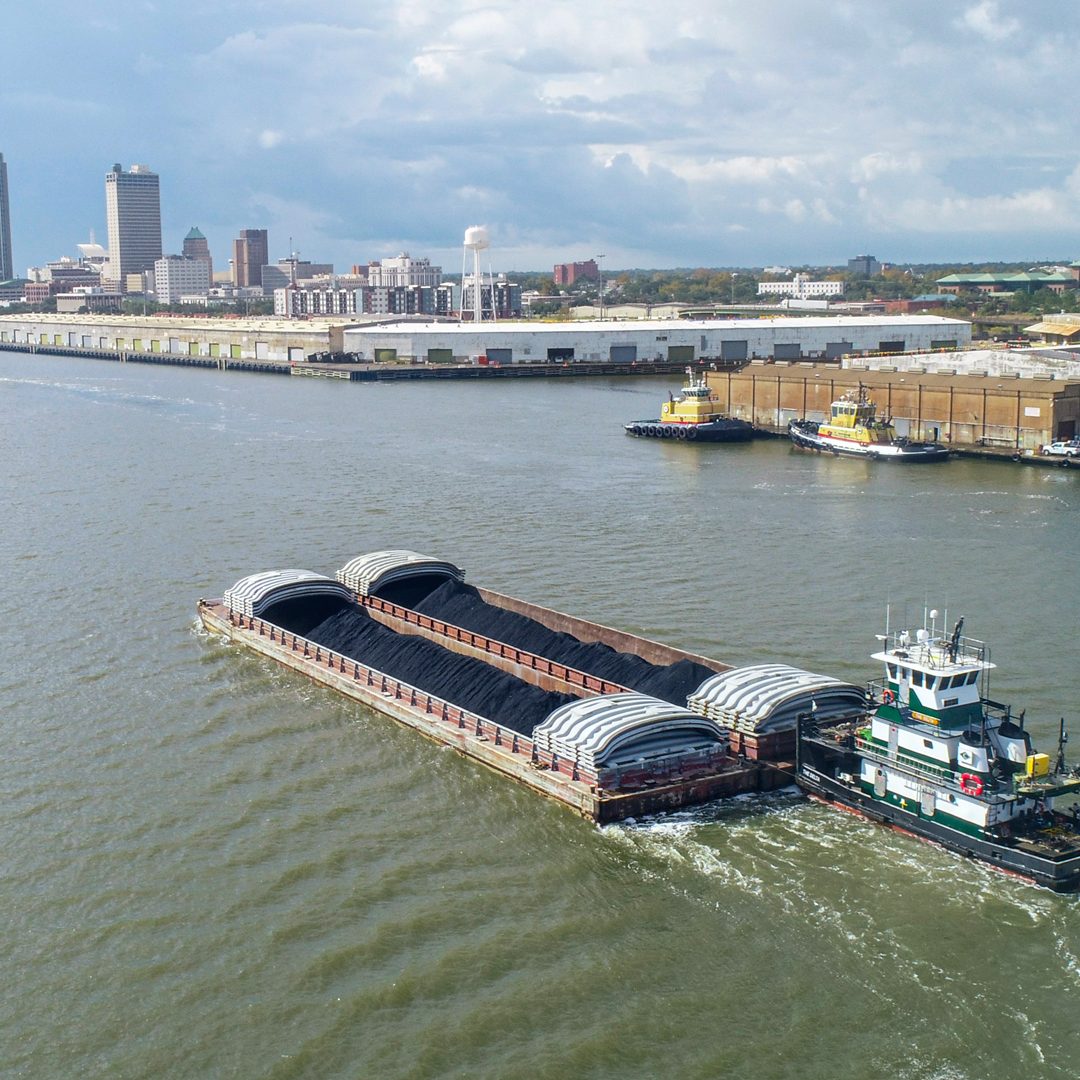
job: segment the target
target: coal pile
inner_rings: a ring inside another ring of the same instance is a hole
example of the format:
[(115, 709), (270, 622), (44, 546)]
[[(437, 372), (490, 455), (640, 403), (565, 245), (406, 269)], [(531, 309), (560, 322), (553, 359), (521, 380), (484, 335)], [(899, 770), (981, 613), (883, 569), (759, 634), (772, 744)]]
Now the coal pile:
[(685, 706), (687, 697), (705, 680), (717, 673), (688, 659), (666, 666), (655, 665), (635, 655), (620, 652), (600, 642), (585, 643), (569, 634), (554, 631), (529, 617), (488, 604), (481, 598), (475, 588), (454, 580), (448, 580), (415, 605), (417, 611), (529, 652), (674, 704)]
[(553, 710), (574, 699), (572, 695), (546, 692), (478, 660), (457, 655), (423, 638), (398, 634), (372, 619), (361, 608), (347, 607), (331, 615), (307, 633), (308, 639), (401, 681), (527, 736)]

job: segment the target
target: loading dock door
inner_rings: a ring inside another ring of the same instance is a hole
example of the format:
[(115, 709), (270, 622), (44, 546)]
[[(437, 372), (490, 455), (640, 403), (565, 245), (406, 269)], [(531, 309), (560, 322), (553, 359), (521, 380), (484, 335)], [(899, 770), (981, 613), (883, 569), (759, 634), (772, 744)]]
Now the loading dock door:
[(547, 357), (549, 362), (568, 362), (574, 360), (574, 349), (572, 348), (549, 348), (547, 351)]
[(744, 340), (721, 341), (721, 350), (720, 355), (722, 360), (729, 361), (740, 361), (748, 359), (748, 341)]
[(897, 341), (879, 341), (878, 351), (882, 353), (901, 353), (904, 351), (905, 343), (902, 339)]
[(637, 346), (633, 344), (623, 344), (610, 346), (610, 361), (620, 363), (631, 363), (636, 361), (637, 357)]
[(394, 363), (397, 359), (397, 350), (393, 348), (377, 348), (374, 350), (376, 363)]
[(512, 363), (512, 349), (508, 348), (487, 348), (486, 353), (489, 364), (508, 365)]
[(453, 350), (449, 348), (429, 348), (427, 354), (427, 359), (429, 363), (453, 363)]
[(826, 345), (825, 355), (827, 359), (835, 359), (853, 351), (853, 343), (844, 341), (838, 342), (827, 342)]
[(668, 346), (668, 360), (674, 362), (692, 362), (694, 359), (694, 346), (690, 345)]
[(774, 346), (774, 360), (799, 360), (802, 354), (801, 349), (801, 344), (797, 343), (776, 343)]

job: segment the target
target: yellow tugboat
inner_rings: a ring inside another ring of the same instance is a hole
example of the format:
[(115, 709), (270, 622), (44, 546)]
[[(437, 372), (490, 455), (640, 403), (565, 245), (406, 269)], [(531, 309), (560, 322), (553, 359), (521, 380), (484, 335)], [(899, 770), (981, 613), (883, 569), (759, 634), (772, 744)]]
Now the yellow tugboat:
[(691, 441), (745, 441), (753, 438), (753, 427), (748, 422), (730, 417), (723, 413), (718, 400), (703, 378), (694, 376), (692, 369), (687, 368), (687, 384), (683, 386), (678, 399), (669, 394), (669, 399), (662, 404), (660, 417), (656, 419), (634, 421), (623, 426), (628, 434), (640, 437), (675, 438)]
[(890, 419), (877, 417), (875, 404), (869, 400), (864, 387), (860, 386), (857, 394), (847, 394), (832, 403), (830, 420), (820, 423), (808, 420), (794, 420), (789, 423), (789, 435), (793, 443), (800, 448), (840, 455), (913, 462), (944, 460), (949, 456), (948, 448), (936, 442), (917, 442), (897, 436)]

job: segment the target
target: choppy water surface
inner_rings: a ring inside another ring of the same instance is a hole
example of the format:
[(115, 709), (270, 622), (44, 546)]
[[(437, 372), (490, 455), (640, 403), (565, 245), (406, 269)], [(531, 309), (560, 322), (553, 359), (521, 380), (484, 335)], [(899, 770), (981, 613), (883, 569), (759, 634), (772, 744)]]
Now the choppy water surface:
[(355, 554), (387, 546), (410, 546), (465, 565), (470, 581), (736, 663), (780, 659), (860, 680), (878, 673), (868, 658), (889, 601), (895, 619), (934, 604), (994, 645), (994, 696), (1028, 706), (1028, 723), (1048, 745), (1060, 715), (1077, 715), (1080, 474), (969, 461), (904, 469), (798, 455), (779, 440), (725, 448), (626, 439), (621, 423), (652, 414), (674, 380), (358, 386), (0, 353), (3, 594), (0, 598), (1, 908), (0, 1074), (22, 1077), (681, 1077), (1075, 1077), (1080, 1069), (1080, 911), (1075, 900), (1040, 891), (788, 793), (602, 830), (372, 713), (195, 630), (194, 602), (257, 570), (296, 565), (331, 573)]

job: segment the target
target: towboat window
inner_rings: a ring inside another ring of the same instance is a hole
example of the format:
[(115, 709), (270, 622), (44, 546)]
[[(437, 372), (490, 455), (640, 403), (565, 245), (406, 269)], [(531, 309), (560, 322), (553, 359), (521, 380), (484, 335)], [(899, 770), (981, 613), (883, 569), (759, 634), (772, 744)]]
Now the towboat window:
[(924, 748), (933, 749), (934, 745), (933, 741), (929, 739), (924, 739), (923, 744)]
[(956, 705), (958, 702), (958, 698), (950, 698), (943, 701), (943, 707), (948, 707)]
[(923, 673), (917, 669), (913, 671), (912, 681), (913, 685), (921, 687), (923, 684)]
[(927, 688), (931, 689), (935, 688), (936, 681), (936, 677), (927, 673), (926, 680), (926, 684)]
[(897, 676), (897, 665), (893, 664), (887, 664), (887, 668), (890, 678), (895, 680)]
[(969, 673), (967, 678), (967, 682), (969, 685), (974, 683), (978, 676), (978, 671)]

